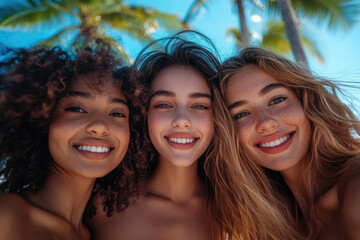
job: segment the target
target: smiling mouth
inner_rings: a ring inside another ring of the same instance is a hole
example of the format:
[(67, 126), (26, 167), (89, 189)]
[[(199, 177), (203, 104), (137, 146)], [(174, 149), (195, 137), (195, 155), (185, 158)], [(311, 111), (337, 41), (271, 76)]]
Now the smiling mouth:
[(286, 136), (280, 138), (274, 141), (259, 144), (255, 145), (261, 148), (266, 148), (275, 147), (280, 145), (289, 140), (294, 133), (291, 133)]
[(101, 153), (105, 153), (109, 152), (115, 148), (105, 147), (96, 146), (84, 145), (77, 145), (75, 146), (74, 146), (77, 150), (87, 152)]
[(192, 143), (197, 139), (195, 138), (190, 138), (192, 139), (186, 138), (169, 138), (171, 137), (167, 138), (170, 141), (176, 143), (183, 144), (187, 144)]

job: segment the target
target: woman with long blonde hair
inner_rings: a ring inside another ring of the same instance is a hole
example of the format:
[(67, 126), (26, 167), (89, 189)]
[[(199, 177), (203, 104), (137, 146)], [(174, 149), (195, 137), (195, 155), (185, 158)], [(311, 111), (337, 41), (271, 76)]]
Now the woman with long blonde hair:
[[(220, 66), (214, 47), (209, 39), (198, 33), (191, 31), (186, 31), (156, 42), (147, 47), (138, 57), (135, 64), (141, 75), (140, 80), (150, 92), (147, 116), (148, 130), (144, 137), (149, 138), (152, 144), (148, 159), (149, 169), (143, 193), (137, 201), (123, 212), (108, 217), (100, 213), (90, 220), (95, 239), (197, 239), (250, 239), (302, 239), (291, 223), (291, 219), (283, 216), (288, 212), (286, 208), (277, 207), (279, 203), (272, 193), (272, 189), (263, 182), (258, 182), (260, 172), (249, 162), (239, 160), (239, 154), (235, 140), (235, 131), (231, 124), (231, 120), (217, 87), (215, 79)], [(152, 50), (159, 44), (164, 43), (163, 48)], [(192, 37), (192, 41), (187, 40), (187, 36)]]
[(276, 198), (286, 204), (298, 226), (309, 239), (360, 239), (360, 122), (350, 108), (339, 99), (338, 94), (341, 89), (334, 83), (328, 80), (314, 76), (307, 68), (269, 51), (259, 48), (246, 48), (241, 51), (239, 55), (224, 61), (219, 80), (219, 86), (237, 131), (238, 142), (241, 146), (241, 152), (248, 156), (248, 161), (256, 164), (267, 178), (261, 180), (267, 183), (274, 189)]

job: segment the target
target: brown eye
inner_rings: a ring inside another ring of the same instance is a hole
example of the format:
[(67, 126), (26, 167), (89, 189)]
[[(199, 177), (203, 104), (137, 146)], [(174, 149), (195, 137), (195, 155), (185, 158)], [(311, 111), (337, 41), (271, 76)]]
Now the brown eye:
[(126, 118), (126, 115), (123, 114), (118, 112), (113, 112), (115, 113), (110, 113), (109, 116), (111, 116), (121, 118)]
[(86, 111), (79, 107), (68, 107), (64, 109), (66, 110), (64, 111), (69, 112), (73, 112), (84, 113), (88, 113)]

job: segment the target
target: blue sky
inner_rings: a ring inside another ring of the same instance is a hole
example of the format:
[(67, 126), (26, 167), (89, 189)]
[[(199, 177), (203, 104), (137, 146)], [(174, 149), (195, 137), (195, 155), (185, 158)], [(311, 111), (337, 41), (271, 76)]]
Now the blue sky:
[[(360, 99), (360, 22), (347, 31), (328, 31), (325, 26), (316, 26), (309, 21), (306, 25), (306, 30), (316, 41), (320, 50), (324, 57), (325, 61), (321, 64), (309, 54), (307, 56), (309, 60), (310, 67), (315, 73), (331, 79), (350, 82), (357, 82), (358, 89), (348, 89), (354, 99)], [(232, 4), (233, 0), (212, 0), (192, 22), (194, 29), (203, 33), (212, 39), (216, 45), (221, 55), (223, 60), (237, 53), (233, 41), (226, 36), (226, 30), (231, 27), (238, 27), (238, 19), (236, 10)], [(11, 47), (28, 47), (32, 46), (38, 41), (52, 35), (56, 32), (57, 27), (42, 29), (38, 27), (28, 30), (16, 30), (4, 29), (0, 30), (0, 42)], [(130, 3), (141, 4), (179, 15), (182, 19), (193, 0), (150, 0), (126, 0)], [(144, 45), (125, 37), (121, 40), (134, 58), (139, 51)], [(260, 34), (264, 21), (254, 22), (250, 22), (250, 27)], [(248, 17), (256, 14), (261, 15), (261, 10), (246, 6)], [(160, 31), (154, 37), (162, 37), (168, 35)], [(359, 100), (356, 105), (360, 107)]]

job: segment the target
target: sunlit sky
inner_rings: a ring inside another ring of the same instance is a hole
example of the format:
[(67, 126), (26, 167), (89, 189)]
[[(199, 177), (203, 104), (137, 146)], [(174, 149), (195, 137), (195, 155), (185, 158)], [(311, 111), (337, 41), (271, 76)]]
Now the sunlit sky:
[[(306, 32), (316, 40), (318, 47), (324, 58), (324, 62), (320, 63), (308, 53), (307, 56), (310, 64), (310, 68), (316, 73), (331, 79), (352, 82), (358, 82), (357, 86), (360, 86), (360, 22), (353, 26), (350, 30), (346, 31), (337, 30), (333, 31), (328, 31), (326, 26), (316, 26), (311, 22), (306, 22)], [(194, 29), (203, 33), (213, 40), (219, 51), (223, 60), (237, 53), (232, 39), (226, 36), (227, 29), (234, 27), (238, 27), (239, 22), (236, 9), (233, 5), (233, 0), (213, 0), (209, 2), (207, 7), (202, 9), (196, 17), (191, 23)], [(15, 29), (17, 30), (4, 29), (0, 30), (0, 42), (10, 47), (29, 47), (34, 45), (38, 41), (54, 34), (59, 26), (54, 26), (56, 27), (43, 29), (39, 27), (25, 30)], [(131, 3), (140, 4), (178, 15), (182, 18), (194, 0), (127, 0), (126, 2)], [(260, 9), (252, 8), (246, 5), (250, 28), (254, 31), (252, 36), (261, 37), (261, 30), (264, 25), (263, 15)], [(123, 37), (118, 41), (122, 41), (132, 57), (135, 57), (144, 45), (127, 37)], [(351, 94), (356, 98), (360, 99), (360, 89), (350, 89)], [(156, 38), (167, 36), (162, 30), (154, 34)], [(0, 6), (7, 3), (1, 2)]]

